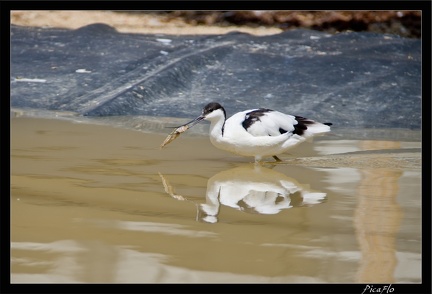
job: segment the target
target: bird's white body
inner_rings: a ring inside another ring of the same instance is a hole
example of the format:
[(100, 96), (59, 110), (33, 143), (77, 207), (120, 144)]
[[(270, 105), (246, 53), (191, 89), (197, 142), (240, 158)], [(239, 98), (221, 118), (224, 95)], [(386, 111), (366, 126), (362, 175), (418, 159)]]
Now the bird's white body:
[[(247, 111), (238, 112), (225, 121), (224, 113), (220, 110), (215, 111), (205, 118), (211, 122), (210, 131), (210, 141), (217, 148), (244, 156), (251, 156), (255, 157), (255, 161), (259, 161), (264, 157), (277, 155), (285, 152), (294, 146), (319, 133), (330, 132), (330, 127), (326, 125), (318, 123), (309, 126), (307, 130), (302, 135), (294, 134), (294, 126), (298, 123), (294, 116), (275, 111), (269, 112), (260, 117), (260, 120), (255, 122), (246, 130), (242, 124), (248, 114), (259, 109), (245, 110)], [(283, 129), (287, 131), (282, 134), (278, 130)]]
[(255, 161), (259, 161), (264, 157), (277, 155), (285, 152), (289, 149), (298, 144), (315, 135), (325, 133), (330, 131), (329, 124), (323, 124), (302, 117), (290, 115), (268, 109), (252, 109), (236, 113), (226, 120), (225, 111), (221, 105), (217, 103), (209, 103), (203, 110), (203, 114), (192, 122), (196, 123), (203, 119), (207, 120), (211, 122), (210, 131), (210, 141), (217, 148), (243, 156), (251, 156), (255, 157)]

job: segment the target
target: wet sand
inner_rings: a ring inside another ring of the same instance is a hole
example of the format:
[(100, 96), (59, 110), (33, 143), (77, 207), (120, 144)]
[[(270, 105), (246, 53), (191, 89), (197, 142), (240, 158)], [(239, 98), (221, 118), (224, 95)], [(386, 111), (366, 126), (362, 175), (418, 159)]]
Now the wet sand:
[(250, 160), (217, 150), (202, 133), (208, 126), (184, 134), (163, 149), (158, 148), (170, 130), (165, 128), (170, 122), (158, 118), (152, 123), (139, 123), (131, 118), (137, 130), (121, 128), (122, 121), (119, 117), (115, 127), (108, 125), (108, 119), (90, 122), (85, 120), (30, 117), (25, 115), (11, 118), (11, 279), (13, 283), (229, 283), (421, 283), (421, 189), (420, 142), (403, 140), (358, 140), (337, 135), (321, 137), (282, 157), (285, 161), (281, 164), (267, 164), (257, 167)]

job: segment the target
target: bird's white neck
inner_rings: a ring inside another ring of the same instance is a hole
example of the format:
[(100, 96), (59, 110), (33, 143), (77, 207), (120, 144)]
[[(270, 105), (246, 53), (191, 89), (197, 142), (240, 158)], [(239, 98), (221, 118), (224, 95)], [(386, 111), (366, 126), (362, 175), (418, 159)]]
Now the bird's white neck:
[(211, 121), (210, 130), (210, 137), (214, 139), (221, 139), (223, 136), (225, 120), (224, 116), (219, 118)]
[(211, 122), (210, 131), (210, 138), (213, 140), (218, 140), (222, 139), (224, 130), (225, 119), (225, 114), (220, 110), (219, 110), (212, 116), (205, 118)]

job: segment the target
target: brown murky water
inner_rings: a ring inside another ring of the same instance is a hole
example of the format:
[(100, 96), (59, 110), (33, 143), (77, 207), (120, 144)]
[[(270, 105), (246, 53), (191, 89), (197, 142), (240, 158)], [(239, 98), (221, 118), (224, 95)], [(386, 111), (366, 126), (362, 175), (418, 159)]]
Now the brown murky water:
[(361, 140), (338, 136), (327, 136), (303, 145), (284, 157), (283, 164), (255, 166), (250, 159), (235, 156), (213, 148), (207, 137), (192, 132), (184, 134), (162, 150), (158, 148), (169, 131), (141, 132), (109, 126), (59, 119), (24, 117), (11, 118), (11, 282), (16, 283), (232, 283), (421, 283), (421, 161), (420, 140)]

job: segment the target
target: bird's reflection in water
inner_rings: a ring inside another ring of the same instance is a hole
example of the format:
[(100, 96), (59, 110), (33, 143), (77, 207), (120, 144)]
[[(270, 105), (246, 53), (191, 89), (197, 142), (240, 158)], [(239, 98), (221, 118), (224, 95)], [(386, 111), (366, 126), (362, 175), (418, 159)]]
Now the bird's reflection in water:
[[(282, 210), (298, 206), (312, 205), (321, 203), (326, 197), (326, 193), (317, 192), (313, 192), (308, 189), (307, 185), (303, 185), (281, 173), (265, 167), (257, 165), (247, 165), (220, 172), (209, 179), (207, 184), (206, 199), (206, 203), (197, 203), (193, 201), (197, 206), (197, 220), (212, 223), (217, 223), (220, 205), (231, 207), (245, 212), (263, 214), (277, 214)], [(172, 197), (178, 200), (187, 201), (191, 201), (186, 197), (175, 193), (173, 188), (165, 177), (159, 173), (163, 183), (165, 191)]]

